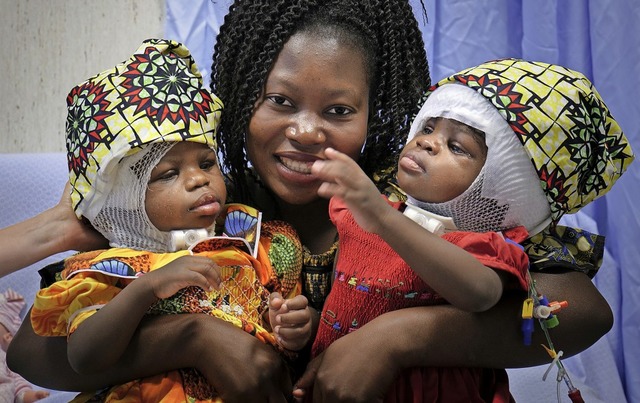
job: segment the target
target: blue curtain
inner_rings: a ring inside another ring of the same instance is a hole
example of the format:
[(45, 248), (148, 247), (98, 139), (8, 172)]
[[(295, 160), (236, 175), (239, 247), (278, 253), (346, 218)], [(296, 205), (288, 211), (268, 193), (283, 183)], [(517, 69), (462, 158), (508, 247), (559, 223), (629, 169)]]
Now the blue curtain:
[[(595, 85), (630, 140), (634, 150), (640, 153), (640, 136), (637, 130), (640, 102), (634, 101), (640, 85), (640, 2), (633, 0), (425, 0), (428, 17), (424, 19), (419, 2), (410, 0), (421, 26), (434, 82), (464, 68), (496, 58), (514, 57), (559, 64), (583, 72)], [(631, 243), (640, 230), (640, 210), (635, 208), (633, 200), (640, 200), (640, 162), (635, 162), (610, 193), (576, 214), (565, 218), (565, 223), (606, 235), (607, 247), (603, 266), (594, 281), (612, 307), (615, 317), (614, 329), (592, 347), (579, 355), (564, 361), (573, 381), (581, 390), (586, 401), (619, 402), (640, 402), (640, 365), (637, 359), (640, 354), (640, 304), (640, 272), (637, 267), (640, 260), (640, 249)], [(215, 36), (231, 1), (190, 0), (188, 8), (182, 0), (166, 0), (166, 17), (165, 36), (185, 43), (191, 50), (208, 82)], [(545, 368), (537, 367), (532, 369), (510, 370), (510, 377), (514, 395), (518, 401), (533, 402), (556, 400), (555, 373), (544, 384), (541, 379)], [(560, 384), (560, 394), (566, 400), (566, 388)]]

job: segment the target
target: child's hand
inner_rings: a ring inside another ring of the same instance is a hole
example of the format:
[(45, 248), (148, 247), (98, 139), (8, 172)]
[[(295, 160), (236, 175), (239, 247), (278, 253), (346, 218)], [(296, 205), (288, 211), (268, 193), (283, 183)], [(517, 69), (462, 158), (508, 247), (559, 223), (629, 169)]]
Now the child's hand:
[(43, 399), (49, 396), (49, 392), (42, 390), (37, 390), (27, 389), (22, 395), (22, 399), (21, 401), (25, 403), (32, 403), (39, 400)]
[(278, 293), (271, 293), (269, 300), (269, 319), (275, 335), (276, 339), (281, 346), (289, 350), (296, 351), (301, 349), (310, 341), (312, 334), (312, 317), (307, 298), (301, 295), (286, 300)]
[(386, 203), (375, 185), (353, 159), (345, 154), (328, 147), (325, 151), (325, 160), (314, 161), (311, 171), (315, 176), (324, 181), (318, 189), (318, 195), (328, 198), (335, 196), (341, 198), (346, 204), (360, 227), (369, 232), (377, 233), (381, 221), (392, 208)]
[(156, 270), (144, 274), (135, 282), (144, 282), (148, 288), (150, 287), (156, 298), (163, 299), (170, 297), (183, 288), (190, 286), (195, 286), (200, 287), (207, 291), (215, 289), (219, 289), (221, 281), (218, 265), (212, 259), (202, 256), (198, 256), (186, 255), (178, 258), (164, 266)]

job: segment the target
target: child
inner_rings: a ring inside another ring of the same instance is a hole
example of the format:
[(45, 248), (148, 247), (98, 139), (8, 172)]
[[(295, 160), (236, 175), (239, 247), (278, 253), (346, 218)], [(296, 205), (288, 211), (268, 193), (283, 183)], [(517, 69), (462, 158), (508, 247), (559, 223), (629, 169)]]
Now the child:
[[(409, 195), (406, 204), (385, 201), (353, 160), (334, 150), (327, 150), (325, 160), (314, 163), (312, 172), (325, 181), (318, 194), (331, 198), (331, 216), (339, 230), (340, 250), (334, 272), (333, 288), (324, 306), (312, 354), (317, 357), (334, 341), (385, 312), (411, 306), (450, 303), (471, 311), (485, 311), (497, 302), (505, 289), (529, 289), (528, 258), (524, 251), (516, 244), (556, 223), (564, 213), (574, 212), (608, 191), (634, 158), (626, 138), (589, 81), (581, 74), (559, 66), (516, 60), (501, 60), (483, 64), (452, 76), (434, 86), (413, 123), (408, 142), (400, 155), (397, 175), (398, 185)], [(512, 401), (505, 370), (474, 368), (414, 368), (402, 373), (386, 396), (386, 401), (495, 401)], [(303, 389), (312, 383), (304, 376), (298, 387)]]
[[(125, 62), (95, 76), (72, 89), (68, 97), (67, 142), (72, 204), (78, 217), (85, 217), (110, 243), (111, 249), (78, 254), (65, 260), (59, 281), (38, 292), (31, 315), (34, 330), (41, 335), (54, 336), (67, 335), (69, 362), (79, 373), (89, 373), (105, 369), (120, 359), (144, 315), (171, 313), (205, 313), (232, 323), (265, 342), (277, 347), (284, 353), (304, 347), (311, 335), (310, 313), (304, 297), (298, 295), (302, 251), (295, 231), (280, 221), (261, 224), (261, 215), (249, 206), (237, 205), (223, 206), (226, 196), (225, 182), (217, 161), (215, 133), (223, 104), (203, 87), (201, 77), (188, 50), (179, 43), (163, 40), (148, 40)], [(105, 400), (126, 398), (135, 401), (188, 401), (219, 401), (215, 392), (195, 370), (181, 370), (116, 386), (91, 397)], [(269, 319), (275, 324), (275, 316), (299, 318), (282, 334), (276, 326), (277, 339), (269, 329)], [(214, 237), (216, 222), (221, 223), (223, 219), (225, 237)], [(270, 291), (278, 302), (267, 308)]]
[(6, 365), (5, 356), (7, 348), (19, 326), (21, 322), (20, 313), (25, 305), (24, 298), (10, 288), (3, 293), (0, 293), (0, 347), (1, 351), (0, 356), (3, 368), (0, 372), (0, 401), (10, 403), (14, 402), (23, 403), (30, 403), (48, 397), (49, 393), (44, 390), (34, 390), (28, 382), (19, 375), (11, 371)]

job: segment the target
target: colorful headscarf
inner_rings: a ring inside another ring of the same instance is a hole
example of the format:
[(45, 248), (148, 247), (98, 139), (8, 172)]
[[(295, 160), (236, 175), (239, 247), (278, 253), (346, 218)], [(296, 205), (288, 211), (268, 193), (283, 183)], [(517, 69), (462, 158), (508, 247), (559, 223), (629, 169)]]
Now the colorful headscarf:
[(525, 148), (533, 164), (551, 208), (552, 219), (555, 224), (564, 213), (573, 213), (607, 192), (634, 159), (630, 144), (591, 82), (581, 73), (556, 65), (512, 59), (505, 59), (485, 63), (462, 71), (438, 82), (432, 89), (454, 83), (463, 84), (475, 90), (490, 101), (498, 110)]
[(98, 214), (118, 174), (119, 162), (125, 157), (135, 154), (146, 144), (166, 142), (191, 141), (206, 144), (215, 149), (215, 133), (220, 117), (223, 103), (203, 86), (202, 78), (188, 48), (173, 40), (151, 39), (145, 41), (128, 60), (92, 77), (72, 89), (67, 97), (68, 113), (66, 127), (67, 156), (70, 176), (72, 205), (78, 217), (84, 216), (91, 220)]
[(539, 184), (539, 179), (527, 153), (511, 128), (492, 103), (473, 89), (463, 85), (442, 85), (431, 92), (412, 124), (409, 136), (409, 140), (424, 129), (431, 118), (443, 118), (452, 119), (483, 132), (487, 148), (485, 163), (473, 182), (463, 193), (452, 199), (444, 202), (434, 203), (416, 199), (409, 195), (406, 203), (443, 217), (451, 218), (457, 230), (476, 232), (503, 231), (523, 225), (531, 235), (537, 233), (551, 223), (551, 213), (549, 203), (545, 194)]

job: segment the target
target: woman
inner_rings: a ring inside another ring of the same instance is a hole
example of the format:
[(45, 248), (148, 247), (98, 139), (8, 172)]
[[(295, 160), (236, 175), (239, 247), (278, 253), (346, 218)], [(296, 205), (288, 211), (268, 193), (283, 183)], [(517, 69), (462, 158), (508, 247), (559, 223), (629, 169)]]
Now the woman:
[[(212, 91), (225, 102), (219, 138), (225, 165), (235, 190), (232, 200), (253, 205), (264, 211), (266, 218), (280, 218), (294, 225), (306, 247), (305, 272), (306, 295), (318, 307), (326, 294), (335, 247), (336, 231), (328, 219), (327, 201), (316, 195), (319, 183), (306, 173), (310, 165), (329, 145), (357, 159), (362, 168), (383, 189), (392, 175), (390, 170), (407, 135), (412, 116), (416, 113), (420, 97), (429, 84), (428, 69), (420, 32), (411, 8), (406, 0), (382, 1), (246, 1), (238, 0), (231, 7), (217, 39), (212, 74)], [(384, 395), (399, 369), (427, 365), (475, 365), (503, 367), (529, 365), (548, 361), (543, 350), (524, 348), (517, 325), (512, 332), (504, 332), (504, 323), (521, 314), (522, 298), (504, 298), (496, 308), (482, 314), (468, 314), (447, 306), (427, 309), (411, 308), (383, 315), (333, 344), (314, 365), (317, 375), (314, 390), (329, 401), (350, 398), (354, 401), (371, 401)], [(87, 390), (183, 367), (195, 367), (204, 373), (225, 401), (282, 401), (292, 392), (290, 383), (273, 352), (257, 340), (220, 321), (194, 314), (145, 319), (124, 360), (108, 371), (90, 376), (79, 376), (68, 367), (65, 340), (35, 337), (28, 321), (24, 323), (9, 352), (9, 365), (37, 384), (59, 389)], [(583, 273), (537, 276), (538, 285), (550, 296), (576, 301), (576, 310), (562, 315), (563, 323), (554, 338), (569, 355), (589, 346), (609, 329), (612, 319), (607, 304)], [(63, 232), (74, 239), (51, 239), (42, 228), (37, 236), (45, 238), (39, 256), (88, 245), (72, 232)], [(33, 218), (44, 226), (55, 219), (76, 230), (79, 226), (65, 201), (47, 213), (49, 218)], [(347, 76), (359, 68), (360, 82), (356, 86)], [(42, 357), (37, 366), (30, 366), (28, 357), (35, 355)], [(318, 53), (304, 53), (313, 43)], [(22, 245), (32, 245), (36, 237)], [(182, 354), (165, 354), (173, 350)]]

